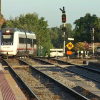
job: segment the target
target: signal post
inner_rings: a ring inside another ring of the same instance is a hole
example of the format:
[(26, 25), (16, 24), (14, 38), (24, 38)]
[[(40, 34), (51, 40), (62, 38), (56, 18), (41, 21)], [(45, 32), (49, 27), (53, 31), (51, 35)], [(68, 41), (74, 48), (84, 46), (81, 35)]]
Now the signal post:
[(60, 7), (60, 9), (62, 12), (62, 21), (63, 25), (62, 29), (64, 38), (64, 46), (63, 48), (64, 52), (64, 56), (65, 54), (65, 36), (66, 26), (65, 28), (66, 23), (66, 19), (65, 8), (63, 6), (63, 11)]
[(91, 41), (93, 44), (93, 57), (94, 55), (94, 30), (95, 32), (94, 27), (98, 24), (95, 24), (91, 26), (91, 32), (92, 30), (91, 35)]

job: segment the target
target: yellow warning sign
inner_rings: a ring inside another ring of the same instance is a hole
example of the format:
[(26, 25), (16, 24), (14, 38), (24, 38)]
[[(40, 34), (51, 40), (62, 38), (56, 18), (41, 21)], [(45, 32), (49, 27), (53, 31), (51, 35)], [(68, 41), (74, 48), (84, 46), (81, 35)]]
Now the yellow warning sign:
[(70, 42), (66, 45), (69, 50), (70, 50), (75, 46)]

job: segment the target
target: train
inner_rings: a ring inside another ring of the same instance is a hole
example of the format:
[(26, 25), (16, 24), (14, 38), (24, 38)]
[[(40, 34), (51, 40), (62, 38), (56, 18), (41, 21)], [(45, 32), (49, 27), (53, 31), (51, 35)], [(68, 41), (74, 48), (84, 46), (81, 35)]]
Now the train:
[(63, 57), (64, 56), (63, 49), (50, 49), (50, 57)]
[(26, 55), (27, 56), (32, 55), (34, 56), (36, 54), (37, 48), (36, 34), (33, 32), (25, 30), (14, 28), (2, 28), (0, 32), (0, 45), (1, 43), (0, 48), (0, 56), (22, 56)]

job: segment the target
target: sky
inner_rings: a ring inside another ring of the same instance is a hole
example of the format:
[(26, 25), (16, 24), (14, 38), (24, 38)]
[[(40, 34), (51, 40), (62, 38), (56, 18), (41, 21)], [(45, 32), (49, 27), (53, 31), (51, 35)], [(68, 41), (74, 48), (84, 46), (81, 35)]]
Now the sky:
[(62, 21), (61, 17), (62, 13), (60, 9), (59, 8), (63, 9), (64, 6), (65, 8), (67, 19), (66, 23), (70, 23), (72, 25), (72, 29), (76, 28), (75, 27), (75, 25), (73, 24), (75, 21), (76, 20), (80, 18), (80, 17), (84, 17), (86, 13), (90, 13), (91, 15), (96, 14), (98, 18), (99, 16), (100, 18), (100, 0), (1, 0), (1, 13), (4, 17), (5, 19), (9, 19), (10, 17), (10, 16), (14, 18), (20, 16), (22, 14), (32, 13), (36, 12), (37, 13), (39, 18), (44, 17), (46, 21), (48, 21), (49, 28), (54, 27), (60, 27), (61, 24), (62, 26)]

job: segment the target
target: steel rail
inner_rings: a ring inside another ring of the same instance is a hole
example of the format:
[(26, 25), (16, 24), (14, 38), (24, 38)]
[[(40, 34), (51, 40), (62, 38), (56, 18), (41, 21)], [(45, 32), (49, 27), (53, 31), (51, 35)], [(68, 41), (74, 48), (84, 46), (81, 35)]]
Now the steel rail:
[[(59, 61), (59, 62), (69, 65), (67, 64), (72, 65), (76, 65), (74, 66), (79, 67), (93, 72), (98, 73), (100, 74), (100, 70), (95, 69), (93, 68), (89, 68), (83, 65), (84, 66), (82, 66), (68, 62), (56, 59), (52, 58), (51, 57), (52, 60)], [(41, 60), (38, 58), (33, 58), (36, 59)], [(47, 63), (47, 62), (43, 60), (43, 61)], [(49, 65), (49, 62), (48, 63)], [(50, 62), (50, 64), (51, 64), (51, 63)]]
[[(66, 92), (72, 95), (76, 98), (78, 99), (76, 100), (89, 100), (89, 99), (75, 91), (68, 87), (64, 85), (60, 82), (59, 82), (53, 78), (44, 73), (37, 69), (33, 67), (33, 66), (28, 63), (26, 63), (26, 62), (19, 59), (16, 60), (18, 60), (22, 62), (23, 62), (23, 63), (28, 65), (32, 68), (38, 73), (43, 76), (47, 78), (51, 81), (55, 83), (55, 84), (61, 88)], [(48, 61), (48, 63), (49, 63), (49, 62)]]
[[(73, 65), (79, 68), (82, 68), (88, 70), (92, 72), (99, 73), (100, 75), (100, 71), (99, 71), (95, 69), (84, 67), (79, 65), (73, 64), (68, 62), (68, 64)], [(63, 68), (64, 69), (69, 71), (78, 75), (80, 75), (84, 77), (92, 80), (96, 82), (100, 83), (100, 81), (90, 77), (88, 77), (80, 73), (73, 71), (70, 69)], [(67, 64), (67, 62), (56, 59), (52, 59), (58, 61), (59, 61), (63, 63), (63, 62)], [(40, 61), (47, 62), (41, 59), (39, 59), (39, 61), (42, 60)], [(56, 65), (60, 68), (62, 68), (62, 67), (58, 65)], [(48, 63), (52, 64), (49, 62), (48, 62)], [(36, 59), (36, 58), (35, 57), (35, 59)]]
[(19, 80), (22, 85), (23, 87), (24, 85), (24, 88), (29, 92), (29, 96), (32, 98), (36, 98), (34, 99), (40, 100), (37, 96), (28, 86), (22, 79), (14, 70), (9, 64), (6, 60), (2, 59), (8, 66), (12, 72)]
[[(73, 64), (69, 62), (62, 61), (60, 62), (63, 62), (67, 64), (67, 63), (71, 65), (75, 65), (76, 67), (85, 69), (86, 70), (100, 74), (100, 70), (95, 69), (93, 68), (89, 68), (83, 65), (84, 66), (76, 65), (78, 64)], [(89, 78), (95, 81), (100, 83), (100, 81), (94, 79), (89, 77), (86, 78)], [(74, 72), (75, 71), (70, 70), (65, 68), (64, 69)], [(56, 59), (52, 59), (55, 60), (59, 61), (61, 60)], [(85, 78), (86, 76), (81, 74), (80, 75), (84, 76)], [(77, 74), (78, 74), (80, 73), (75, 72)], [(60, 67), (60, 66), (59, 65), (59, 67)]]
[(77, 67), (79, 67), (93, 72), (98, 73), (100, 74), (100, 70), (95, 69), (93, 68), (89, 68), (83, 65), (84, 66), (82, 66), (68, 62), (62, 61), (63, 60), (54, 59), (52, 59), (66, 64), (75, 65)]

